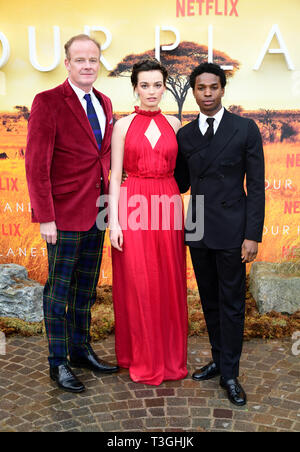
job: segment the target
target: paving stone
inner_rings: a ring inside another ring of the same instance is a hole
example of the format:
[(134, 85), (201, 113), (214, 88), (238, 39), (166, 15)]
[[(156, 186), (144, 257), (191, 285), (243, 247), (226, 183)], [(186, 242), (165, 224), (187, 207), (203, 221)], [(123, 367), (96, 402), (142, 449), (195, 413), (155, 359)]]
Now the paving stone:
[(276, 420), (275, 425), (277, 427), (282, 428), (280, 429), (290, 430), (292, 427), (294, 423), (295, 422), (286, 419), (282, 419), (280, 418)]
[(106, 412), (108, 411), (108, 407), (106, 405), (102, 404), (98, 404), (96, 405), (92, 405), (90, 408), (90, 409), (92, 412), (93, 413), (101, 413)]
[(122, 401), (124, 402), (118, 402), (110, 403), (107, 405), (109, 410), (111, 411), (128, 410), (128, 405), (127, 401)]
[(130, 413), (130, 417), (133, 418), (142, 418), (147, 417), (147, 411), (144, 409), (139, 409), (137, 410), (131, 410)]
[(213, 414), (214, 417), (217, 418), (228, 419), (232, 419), (233, 415), (232, 411), (223, 409), (214, 409)]
[(204, 398), (188, 398), (188, 406), (207, 406), (207, 400)]
[(158, 408), (149, 408), (148, 410), (151, 415), (152, 416), (156, 416), (161, 417), (165, 415), (165, 411), (164, 408), (160, 408), (156, 407)]
[(205, 418), (210, 418), (211, 416), (211, 409), (207, 408), (198, 408), (191, 407), (190, 410), (191, 416), (192, 418), (196, 417)]
[(108, 412), (103, 413), (95, 414), (94, 416), (96, 420), (99, 424), (101, 424), (106, 421), (110, 421), (114, 419), (112, 414)]
[(49, 424), (45, 426), (42, 430), (44, 432), (59, 432), (63, 430), (63, 426), (57, 423), (52, 423), (54, 424)]
[(171, 417), (170, 420), (170, 426), (175, 427), (182, 427), (187, 428), (190, 426), (191, 422), (191, 418), (187, 417)]
[(258, 431), (259, 432), (276, 432), (280, 429), (264, 426), (259, 426)]
[[(106, 431), (101, 429), (97, 424), (93, 424), (91, 425), (85, 425), (80, 428), (80, 431), (83, 432), (89, 432), (94, 433), (92, 432), (97, 432)], [(112, 430), (107, 430), (110, 431), (114, 431)]]
[(145, 421), (146, 428), (147, 427), (162, 427), (162, 428), (167, 426), (168, 419), (165, 417), (155, 417), (151, 418), (147, 418)]
[(175, 394), (175, 390), (172, 388), (167, 388), (165, 389), (158, 389), (157, 388), (156, 393), (159, 398), (160, 396), (163, 397), (174, 396)]
[(102, 426), (102, 431), (107, 432), (114, 432), (120, 431), (122, 430), (121, 425), (122, 424), (118, 421), (112, 421), (110, 422), (104, 422)]
[(145, 399), (145, 402), (147, 407), (151, 407), (164, 406), (165, 402), (163, 398), (156, 398), (151, 399)]
[(233, 425), (233, 431), (240, 432), (256, 432), (257, 430), (257, 424), (253, 423), (237, 421)]
[(167, 407), (167, 414), (168, 416), (185, 417), (189, 417), (189, 408), (187, 407)]
[(129, 418), (129, 415), (131, 412), (127, 410), (128, 411), (122, 410), (124, 411), (117, 411), (112, 414), (113, 418), (116, 420), (124, 420)]
[(223, 431), (231, 431), (232, 427), (232, 423), (233, 424), (231, 420), (219, 419), (215, 419), (213, 426), (214, 429), (217, 429)]
[(176, 392), (177, 393), (177, 397), (194, 397), (196, 394), (196, 389), (192, 389), (188, 388), (189, 389), (182, 388), (178, 388)]
[(269, 426), (273, 425), (275, 420), (275, 417), (271, 415), (262, 414), (260, 415), (258, 414), (254, 416), (253, 421), (256, 423)]
[[(123, 428), (122, 430), (126, 431), (129, 430), (134, 430), (132, 431), (143, 429), (144, 425), (142, 420), (140, 419), (129, 419), (131, 420), (126, 420), (121, 422), (121, 424)], [(146, 419), (149, 420), (151, 419)]]
[(187, 406), (187, 398), (183, 398), (175, 397), (174, 398), (170, 398), (166, 399), (166, 402), (168, 406)]
[(206, 418), (208, 419), (200, 418), (193, 418), (192, 421), (192, 426), (194, 429), (201, 428), (199, 429), (204, 429), (205, 431), (209, 431), (211, 427), (212, 421), (212, 419)]
[(144, 406), (145, 401), (140, 399), (141, 400), (128, 400), (128, 404), (129, 410), (132, 409), (136, 408), (140, 408)]
[[(132, 393), (128, 391), (129, 392), (125, 391), (124, 392), (114, 393), (113, 396), (116, 401), (125, 400), (127, 400), (134, 397)], [(142, 395), (139, 397), (145, 398)]]
[[(79, 394), (64, 393), (50, 380), (47, 359), (47, 344), (45, 338), (41, 337), (22, 338), (18, 336), (7, 339), (7, 355), (0, 357), (0, 432), (127, 432), (222, 432), (226, 431), (247, 432), (300, 431), (300, 365), (299, 358), (291, 354), (291, 339), (273, 340), (253, 339), (245, 343), (241, 363), (241, 372), (239, 380), (247, 392), (248, 400), (246, 407), (236, 407), (229, 402), (225, 391), (219, 387), (219, 378), (197, 383), (191, 379), (191, 374), (210, 360), (210, 348), (207, 337), (189, 337), (189, 348), (188, 363), (189, 375), (185, 380), (164, 382), (158, 388), (130, 381), (128, 369), (121, 370), (120, 374), (100, 376), (82, 368), (75, 371), (87, 388), (86, 392)], [(105, 340), (92, 345), (98, 355), (115, 363), (114, 346), (114, 335)]]

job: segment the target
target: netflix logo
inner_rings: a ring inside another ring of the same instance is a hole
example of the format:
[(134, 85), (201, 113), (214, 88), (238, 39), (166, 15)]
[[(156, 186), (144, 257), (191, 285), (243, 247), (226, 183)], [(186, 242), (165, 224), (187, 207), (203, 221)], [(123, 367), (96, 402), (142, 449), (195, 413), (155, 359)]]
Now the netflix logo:
[(0, 190), (7, 191), (19, 191), (18, 188), (18, 178), (0, 177)]
[(237, 5), (239, 0), (176, 0), (176, 17), (194, 16), (198, 15), (202, 16), (203, 15), (210, 16), (208, 15), (223, 16), (233, 16), (238, 17)]
[(289, 247), (291, 246), (283, 246), (282, 249), (282, 258), (285, 258), (294, 259), (298, 257), (300, 257), (300, 248), (295, 246)]
[(291, 154), (287, 154), (286, 161), (286, 167), (289, 168), (300, 167), (300, 153), (295, 154), (295, 153)]
[(0, 227), (0, 235), (5, 236), (12, 236), (16, 237), (17, 236), (21, 237), (20, 228), (20, 224), (1, 224)]
[(296, 201), (285, 201), (284, 206), (284, 214), (300, 214), (300, 201), (298, 200)]

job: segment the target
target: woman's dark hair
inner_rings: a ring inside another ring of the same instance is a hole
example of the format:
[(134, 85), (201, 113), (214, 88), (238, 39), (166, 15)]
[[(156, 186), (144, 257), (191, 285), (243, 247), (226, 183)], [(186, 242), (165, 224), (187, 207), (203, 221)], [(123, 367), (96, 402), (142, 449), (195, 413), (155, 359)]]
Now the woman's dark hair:
[(138, 75), (140, 72), (157, 70), (161, 72), (163, 76), (163, 81), (165, 86), (168, 77), (168, 73), (166, 68), (157, 60), (153, 58), (154, 59), (146, 59), (134, 64), (133, 67), (131, 77), (131, 83), (135, 89), (138, 83)]
[(223, 89), (226, 85), (226, 77), (225, 72), (219, 65), (212, 63), (208, 63), (206, 62), (201, 64), (194, 69), (190, 75), (189, 81), (192, 88), (194, 91), (195, 86), (196, 78), (203, 73), (210, 73), (214, 74), (220, 78), (220, 82)]

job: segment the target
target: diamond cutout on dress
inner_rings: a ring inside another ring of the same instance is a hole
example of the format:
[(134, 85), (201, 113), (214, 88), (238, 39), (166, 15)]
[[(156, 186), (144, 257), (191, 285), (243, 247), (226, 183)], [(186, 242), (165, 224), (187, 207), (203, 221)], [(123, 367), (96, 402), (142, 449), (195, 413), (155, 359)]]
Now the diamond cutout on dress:
[(161, 135), (161, 134), (160, 130), (156, 124), (156, 122), (152, 119), (144, 135), (145, 135), (149, 142), (152, 148), (153, 149), (154, 149)]

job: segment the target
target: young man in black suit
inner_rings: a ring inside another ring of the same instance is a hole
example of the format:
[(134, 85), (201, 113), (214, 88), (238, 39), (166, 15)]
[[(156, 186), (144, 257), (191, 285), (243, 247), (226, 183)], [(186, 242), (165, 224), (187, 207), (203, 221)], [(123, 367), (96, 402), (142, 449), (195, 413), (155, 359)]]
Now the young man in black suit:
[[(221, 101), (224, 94), (226, 82), (225, 72), (217, 65), (210, 63), (204, 63), (194, 69), (190, 77), (190, 83), (196, 101), (201, 110), (198, 118), (180, 129), (177, 135), (179, 150), (175, 172), (175, 176), (181, 192), (185, 193), (191, 186), (191, 204), (193, 221), (199, 222), (200, 218), (196, 208), (196, 195), (204, 195), (204, 233), (202, 238), (186, 230), (186, 242), (190, 248), (191, 256), (211, 345), (213, 361), (201, 369), (194, 372), (193, 379), (199, 381), (206, 380), (220, 375), (220, 385), (226, 390), (230, 401), (235, 404), (241, 406), (246, 404), (246, 395), (238, 380), (239, 372), (239, 363), (242, 350), (245, 310), (245, 297), (246, 263), (254, 260), (258, 251), (258, 244), (262, 239), (265, 198), (263, 145), (259, 129), (253, 120), (232, 114), (222, 107)], [(243, 186), (246, 175), (246, 194)]]

